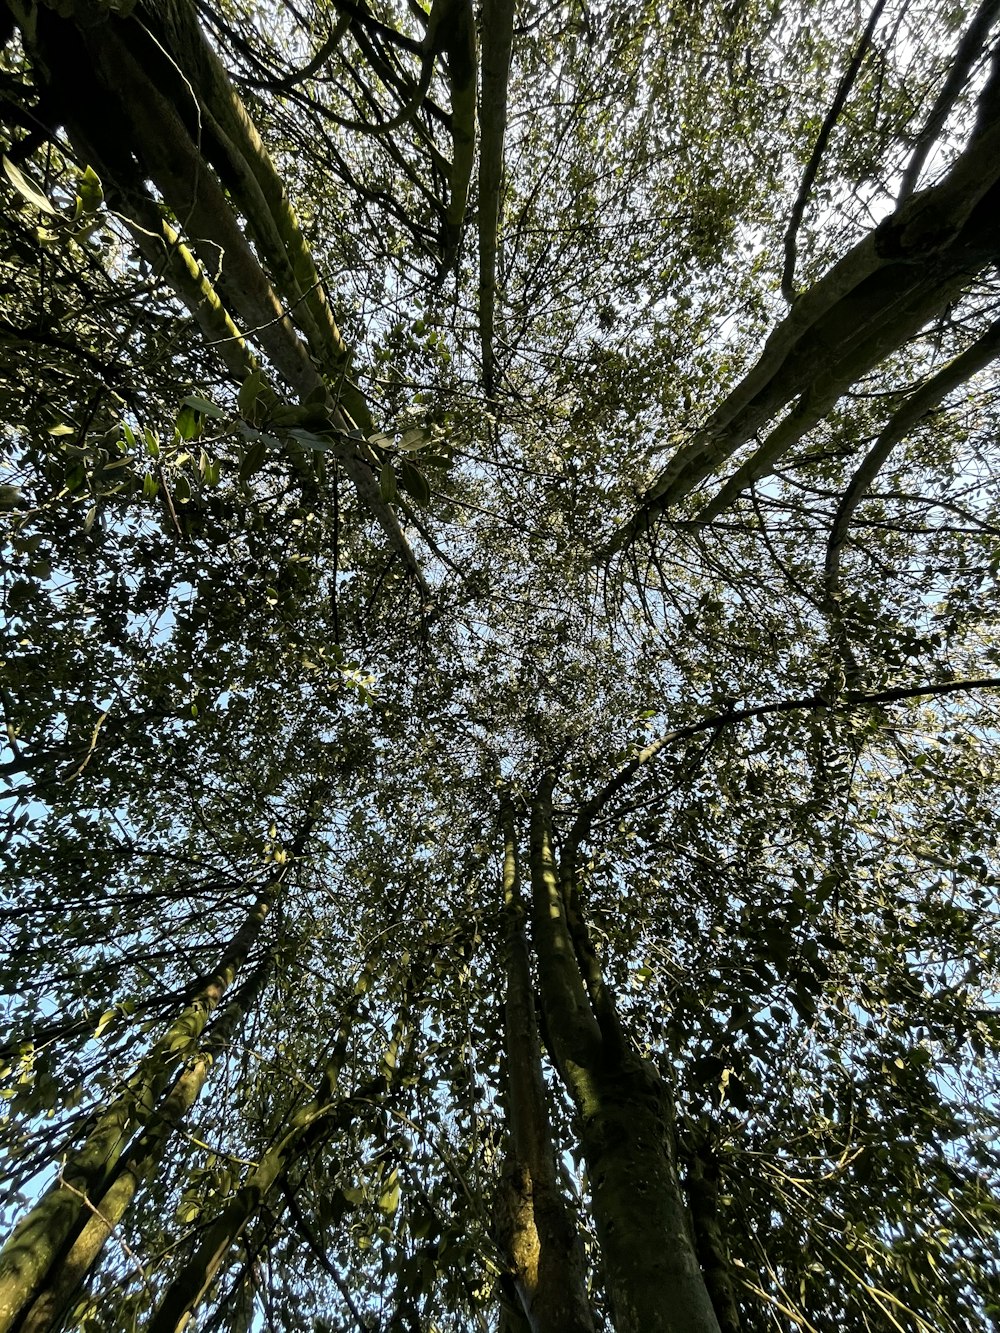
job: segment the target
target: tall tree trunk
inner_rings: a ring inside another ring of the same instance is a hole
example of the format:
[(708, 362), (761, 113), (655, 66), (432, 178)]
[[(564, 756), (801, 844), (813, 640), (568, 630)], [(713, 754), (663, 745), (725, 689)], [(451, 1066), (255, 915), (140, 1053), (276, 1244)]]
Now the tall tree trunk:
[[(233, 350), (222, 356), (231, 370), (247, 360), (239, 331), (248, 331), (305, 410), (304, 420), (319, 415), (325, 448), (344, 465), (362, 503), (380, 525), (390, 545), (425, 596), (427, 585), (394, 511), (380, 494), (373, 453), (366, 441), (373, 427), (369, 405), (349, 374), (349, 353), (334, 319), (308, 247), (280, 179), (223, 66), (205, 38), (190, 0), (145, 0), (121, 14), (109, 6), (48, 7), (25, 0), (0, 0), (0, 7), (12, 15), (40, 86), (45, 87), (79, 156), (97, 170), (135, 233), (145, 230), (144, 253), (165, 239), (163, 222), (151, 222), (150, 210), (158, 211), (146, 183), (150, 179), (175, 218), (183, 219), (189, 250), (169, 254), (163, 273), (203, 328), (232, 326)], [(285, 438), (287, 456), (309, 485), (314, 478), (315, 456), (292, 438)], [(464, 152), (471, 153), (474, 142), (475, 69), (471, 76), (472, 139)], [(294, 309), (304, 338), (288, 312)]]
[(617, 1333), (721, 1333), (695, 1249), (692, 1225), (677, 1170), (672, 1097), (659, 1073), (631, 1049), (622, 1032), (617, 1011), (576, 906), (570, 855), (566, 879), (560, 885), (552, 843), (551, 795), (553, 780), (550, 774), (542, 784), (531, 815), (531, 866), (534, 940), (547, 1033), (556, 1063), (579, 1114), (580, 1141), (588, 1168), (592, 1206), (603, 1257), (606, 1288)]
[(147, 1325), (149, 1333), (181, 1333), (212, 1286), (217, 1273), (234, 1246), (263, 1207), (279, 1208), (278, 1197), (287, 1183), (288, 1172), (307, 1151), (330, 1139), (335, 1132), (345, 1129), (357, 1113), (370, 1106), (372, 1101), (385, 1095), (385, 1079), (374, 1079), (346, 1097), (336, 1091), (336, 1070), (332, 1066), (323, 1074), (317, 1096), (294, 1115), (288, 1128), (278, 1143), (265, 1153), (215, 1219), (207, 1225), (193, 1256), (177, 1273)]
[(513, 811), (508, 800), (503, 803), (505, 931), (507, 978), (505, 1009), (506, 1091), (511, 1153), (504, 1171), (498, 1208), (500, 1241), (511, 1265), (514, 1284), (531, 1333), (593, 1333), (594, 1324), (587, 1296), (585, 1256), (578, 1230), (560, 1187), (547, 1108), (547, 1094), (542, 1073), (540, 1047), (524, 929), (524, 910), (519, 883)]
[(229, 989), (259, 935), (284, 877), (284, 870), (260, 896), (234, 936), (217, 969), (141, 1063), (140, 1068), (100, 1116), (80, 1150), (71, 1157), (55, 1183), (19, 1223), (0, 1252), (0, 1333), (14, 1329), (57, 1269), (64, 1254), (114, 1180), (119, 1163), (137, 1134), (149, 1123), (177, 1065), (196, 1049), (207, 1022)]
[[(330, 1140), (336, 1132), (347, 1128), (357, 1113), (386, 1096), (387, 1084), (384, 1072), (345, 1096), (337, 1086), (357, 1005), (356, 995), (345, 1013), (333, 1053), (319, 1072), (316, 1095), (291, 1115), (279, 1139), (259, 1159), (233, 1197), (226, 1202), (217, 1216), (203, 1228), (201, 1239), (189, 1261), (183, 1266), (168, 1286), (159, 1305), (148, 1322), (149, 1333), (181, 1333), (210, 1289), (224, 1260), (263, 1207), (280, 1208), (279, 1195), (286, 1200), (294, 1192), (288, 1175), (308, 1151)], [(402, 1048), (409, 1040), (409, 1024), (401, 1017), (386, 1049), (392, 1082), (403, 1076)]]
[(588, 1083), (587, 1096), (580, 1101), (581, 1142), (588, 1168), (597, 1233), (600, 1241), (607, 1289), (617, 1333), (719, 1333), (719, 1324), (695, 1250), (689, 1214), (677, 1171), (672, 1102), (663, 1081), (652, 1067), (634, 1056), (621, 1060), (599, 1060), (594, 1068), (580, 1071)]
[(269, 957), (257, 967), (230, 1002), (199, 1053), (177, 1078), (126, 1158), (120, 1164), (103, 1196), (93, 1201), (93, 1209), (66, 1256), (52, 1270), (46, 1282), (18, 1327), (18, 1333), (43, 1333), (60, 1327), (66, 1310), (75, 1293), (100, 1256), (104, 1246), (129, 1209), (139, 1189), (150, 1180), (168, 1140), (195, 1103), (205, 1085), (214, 1061), (218, 1059), (258, 998), (274, 963)]
[(719, 1159), (707, 1143), (703, 1142), (688, 1152), (687, 1191), (691, 1210), (696, 1249), (722, 1333), (740, 1333), (740, 1317), (732, 1266), (720, 1217), (719, 1203), (721, 1176)]

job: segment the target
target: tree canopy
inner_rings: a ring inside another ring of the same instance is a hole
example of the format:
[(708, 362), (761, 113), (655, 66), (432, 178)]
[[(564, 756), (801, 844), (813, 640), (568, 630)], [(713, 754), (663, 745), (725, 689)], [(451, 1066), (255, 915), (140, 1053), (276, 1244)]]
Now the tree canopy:
[(0, 303), (2, 590), (0, 881), (1, 1333), (271, 1330), (550, 1333), (963, 1333), (1000, 1328), (999, 566), (1000, 3), (709, 0), (707, 4), (523, 0), (4, 0), (0, 7)]

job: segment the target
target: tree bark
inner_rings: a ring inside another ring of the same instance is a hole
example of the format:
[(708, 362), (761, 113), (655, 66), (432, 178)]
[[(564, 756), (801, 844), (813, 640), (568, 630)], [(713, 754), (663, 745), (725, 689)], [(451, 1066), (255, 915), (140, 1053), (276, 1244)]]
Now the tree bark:
[(719, 1333), (720, 1327), (695, 1250), (691, 1222), (677, 1170), (672, 1101), (662, 1080), (650, 1064), (631, 1056), (619, 1062), (602, 1063), (588, 1072), (589, 1098), (580, 1106), (581, 1142), (589, 1173), (593, 1211), (603, 1259), (605, 1281), (617, 1333)]
[[(367, 1107), (385, 1097), (387, 1089), (386, 1075), (377, 1076), (347, 1096), (340, 1094), (338, 1083), (358, 1000), (356, 993), (345, 1012), (332, 1054), (319, 1069), (315, 1096), (291, 1114), (278, 1141), (266, 1150), (216, 1216), (201, 1227), (201, 1238), (192, 1256), (171, 1281), (148, 1324), (149, 1333), (181, 1333), (206, 1295), (231, 1249), (265, 1205), (274, 1211), (276, 1195), (293, 1193), (288, 1174), (310, 1149), (330, 1140), (334, 1133), (350, 1124), (359, 1107)], [(392, 1080), (403, 1074), (401, 1055), (407, 1024), (401, 1016), (386, 1049)]]
[(234, 936), (216, 971), (143, 1060), (139, 1069), (100, 1116), (80, 1150), (71, 1157), (59, 1178), (17, 1225), (0, 1253), (0, 1333), (6, 1333), (17, 1325), (58, 1266), (69, 1245), (92, 1216), (91, 1206), (104, 1196), (130, 1143), (155, 1113), (160, 1098), (178, 1064), (196, 1049), (205, 1025), (226, 994), (259, 935), (284, 877), (283, 872), (260, 896)]
[(257, 967), (228, 1005), (206, 1044), (176, 1080), (124, 1161), (120, 1164), (103, 1196), (94, 1201), (83, 1227), (65, 1257), (58, 1263), (21, 1323), (17, 1333), (43, 1333), (60, 1327), (66, 1310), (79, 1287), (100, 1256), (105, 1245), (125, 1215), (140, 1188), (149, 1182), (169, 1138), (196, 1102), (207, 1081), (213, 1064), (228, 1044), (236, 1028), (245, 1019), (267, 980), (272, 964), (270, 957)]
[(560, 887), (552, 841), (551, 774), (542, 783), (532, 811), (531, 858), (534, 938), (546, 1029), (557, 1066), (578, 1111), (581, 1145), (588, 1169), (592, 1208), (604, 1262), (605, 1282), (616, 1333), (721, 1333), (695, 1250), (692, 1226), (677, 1169), (672, 1098), (658, 1071), (632, 1051), (624, 1038), (612, 995), (604, 980), (575, 898), (573, 865), (566, 865)]
[(452, 160), (449, 176), (449, 194), (445, 217), (445, 230), (441, 268), (442, 273), (447, 272), (456, 261), (466, 216), (469, 192), (475, 158), (477, 119), (477, 38), (475, 17), (471, 0), (454, 0), (447, 19), (446, 52), (448, 56), (448, 73), (451, 97)]
[(507, 800), (501, 808), (505, 847), (504, 880), (507, 989), (505, 1008), (506, 1092), (511, 1154), (503, 1172), (498, 1199), (498, 1238), (511, 1266), (513, 1281), (531, 1333), (593, 1333), (594, 1325), (587, 1295), (585, 1254), (575, 1222), (560, 1186), (548, 1113), (530, 971), (517, 864), (513, 811)]
[(687, 1194), (690, 1203), (696, 1249), (722, 1333), (739, 1333), (741, 1324), (732, 1267), (719, 1212), (720, 1170), (718, 1157), (706, 1146), (702, 1145), (688, 1157)]

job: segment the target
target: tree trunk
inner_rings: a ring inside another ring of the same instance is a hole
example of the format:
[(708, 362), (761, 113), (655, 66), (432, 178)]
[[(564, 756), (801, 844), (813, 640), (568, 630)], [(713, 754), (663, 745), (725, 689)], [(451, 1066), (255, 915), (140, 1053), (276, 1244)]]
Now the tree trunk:
[(552, 844), (551, 798), (552, 776), (544, 780), (532, 811), (531, 858), (534, 939), (547, 1035), (560, 1073), (578, 1111), (582, 1146), (590, 1178), (591, 1202), (603, 1256), (606, 1288), (617, 1333), (721, 1333), (696, 1253), (690, 1217), (677, 1172), (672, 1100), (660, 1075), (631, 1050), (622, 1032), (613, 998), (602, 977), (598, 960), (577, 907), (571, 864), (560, 887)]
[(1000, 202), (1000, 117), (997, 113), (1000, 65), (995, 63), (979, 98), (979, 119), (969, 142), (937, 183), (909, 197), (798, 297), (785, 319), (773, 330), (756, 363), (703, 425), (672, 455), (634, 514), (600, 554), (604, 559), (639, 537), (657, 516), (686, 498), (765, 428), (789, 402), (794, 405), (698, 512), (696, 522), (707, 524), (755, 480), (770, 474), (778, 461), (857, 381), (913, 336), (963, 291), (975, 274), (996, 264), (998, 250), (995, 220)]
[(323, 1072), (316, 1097), (293, 1116), (288, 1130), (279, 1142), (266, 1152), (216, 1218), (204, 1228), (201, 1241), (192, 1257), (177, 1274), (166, 1290), (159, 1306), (148, 1322), (149, 1333), (181, 1333), (210, 1288), (219, 1269), (231, 1249), (265, 1203), (273, 1200), (289, 1169), (305, 1152), (348, 1124), (357, 1111), (385, 1093), (385, 1079), (374, 1080), (360, 1088), (350, 1097), (339, 1096), (336, 1091), (337, 1067), (333, 1063)]
[(560, 1188), (550, 1126), (526, 944), (516, 856), (513, 811), (506, 801), (502, 813), (505, 846), (504, 877), (507, 990), (505, 1005), (506, 1087), (511, 1153), (504, 1170), (498, 1201), (498, 1237), (511, 1265), (514, 1284), (531, 1333), (593, 1333), (594, 1324), (587, 1296), (585, 1254), (572, 1213)]
[(634, 1056), (619, 1063), (586, 1071), (591, 1095), (581, 1107), (581, 1140), (590, 1179), (592, 1205), (603, 1258), (605, 1281), (617, 1333), (719, 1333), (719, 1324), (696, 1253), (688, 1210), (679, 1179), (673, 1143), (674, 1131), (671, 1098), (655, 1070)]
[(229, 1004), (208, 1041), (192, 1063), (181, 1072), (126, 1159), (120, 1165), (104, 1195), (93, 1202), (93, 1208), (65, 1258), (59, 1262), (19, 1326), (18, 1333), (43, 1333), (61, 1326), (65, 1311), (83, 1280), (99, 1258), (105, 1244), (127, 1212), (140, 1188), (151, 1178), (168, 1139), (198, 1099), (213, 1065), (257, 999), (270, 973), (273, 960), (269, 958), (254, 971)]
[[(284, 1133), (247, 1174), (241, 1186), (216, 1215), (201, 1228), (201, 1239), (191, 1259), (177, 1272), (148, 1323), (149, 1333), (181, 1333), (210, 1289), (218, 1271), (230, 1251), (265, 1204), (275, 1209), (274, 1198), (281, 1190), (290, 1195), (289, 1172), (308, 1150), (330, 1139), (334, 1133), (350, 1124), (358, 1109), (385, 1097), (387, 1086), (384, 1074), (368, 1082), (346, 1097), (338, 1091), (338, 1081), (358, 998), (356, 994), (345, 1014), (332, 1054), (320, 1070), (316, 1095), (291, 1115)], [(401, 1019), (387, 1049), (392, 1055), (392, 1078), (398, 1078), (403, 1070), (399, 1058), (403, 1024)]]
[(283, 875), (261, 895), (234, 936), (215, 973), (147, 1055), (136, 1074), (100, 1116), (80, 1150), (69, 1161), (59, 1178), (19, 1223), (0, 1252), (0, 1333), (5, 1333), (17, 1326), (55, 1270), (67, 1249), (115, 1178), (116, 1170), (135, 1135), (149, 1122), (175, 1068), (196, 1047), (206, 1024), (243, 966), (270, 910)]
[(721, 1177), (719, 1159), (707, 1145), (703, 1144), (688, 1156), (687, 1191), (692, 1215), (695, 1246), (722, 1333), (739, 1333), (741, 1324), (732, 1267), (719, 1213), (719, 1201)]
[[(224, 69), (205, 38), (190, 0), (149, 0), (124, 15), (100, 5), (97, 13), (65, 13), (15, 0), (0, 0), (20, 29), (25, 50), (82, 161), (92, 164), (121, 202), (127, 224), (148, 234), (141, 249), (159, 244), (164, 224), (150, 226), (151, 197), (145, 181), (151, 180), (176, 219), (182, 219), (190, 250), (170, 256), (163, 273), (202, 326), (232, 325), (237, 339), (227, 364), (246, 359), (238, 330), (249, 330), (286, 385), (321, 418), (325, 448), (344, 465), (362, 504), (379, 524), (390, 545), (425, 596), (429, 593), (415, 556), (390, 505), (381, 496), (374, 468), (377, 461), (366, 440), (374, 426), (366, 399), (348, 375), (349, 353), (331, 312), (313, 260), (278, 174)], [(293, 439), (285, 438), (286, 454), (308, 485), (313, 479), (315, 456)], [(475, 71), (469, 92), (474, 133), (465, 155), (474, 145)], [(293, 309), (307, 336), (301, 339), (289, 312)]]

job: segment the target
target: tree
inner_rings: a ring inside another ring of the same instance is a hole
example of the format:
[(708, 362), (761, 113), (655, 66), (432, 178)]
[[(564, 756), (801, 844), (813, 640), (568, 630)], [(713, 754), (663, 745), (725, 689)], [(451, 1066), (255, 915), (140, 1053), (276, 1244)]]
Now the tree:
[(2, 236), (5, 556), (3, 996), (9, 1239), (0, 1254), (0, 1330), (241, 1328), (586, 1330), (989, 1329), (999, 1317), (997, 692), (996, 217), (1000, 200), (1000, 8), (877, 3), (861, 24), (852, 6), (512, 6), (508, 0), (208, 6), (193, 0), (7, 0), (3, 13), (6, 209)]

